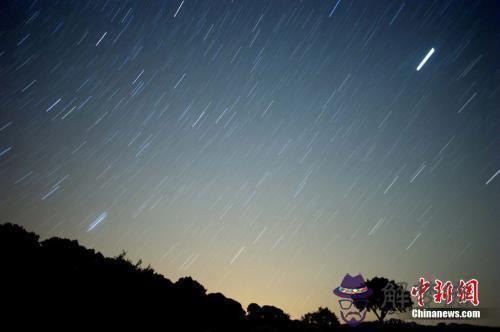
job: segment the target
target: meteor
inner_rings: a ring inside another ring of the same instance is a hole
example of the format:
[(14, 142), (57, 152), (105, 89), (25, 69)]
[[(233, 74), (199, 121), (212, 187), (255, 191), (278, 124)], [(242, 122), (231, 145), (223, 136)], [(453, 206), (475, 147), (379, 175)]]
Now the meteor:
[(431, 49), (420, 63), (416, 69), (418, 71), (419, 71), (432, 55), (435, 51), (434, 47), (433, 49), (432, 47)]
[(88, 226), (87, 232), (89, 232), (91, 231), (107, 217), (107, 212), (103, 212), (92, 224)]

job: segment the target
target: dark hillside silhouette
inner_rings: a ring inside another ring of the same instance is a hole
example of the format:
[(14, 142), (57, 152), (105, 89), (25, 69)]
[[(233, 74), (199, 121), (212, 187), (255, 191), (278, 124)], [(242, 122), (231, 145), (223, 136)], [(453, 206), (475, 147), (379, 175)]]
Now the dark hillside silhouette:
[(39, 242), (39, 237), (16, 225), (6, 224), (0, 226), (0, 257), (2, 264), (1, 289), (3, 303), (10, 303), (4, 317), (18, 315), (58, 321), (103, 321), (115, 326), (140, 326), (146, 324), (165, 324), (171, 326), (181, 326), (187, 330), (217, 329), (222, 330), (238, 328), (244, 322), (245, 314), (239, 302), (224, 297), (221, 293), (207, 295), (204, 287), (190, 277), (181, 278), (175, 284), (149, 267), (142, 267), (140, 262), (134, 264), (126, 258), (124, 253), (114, 258), (108, 258), (97, 252), (79, 245), (77, 241), (58, 238), (53, 238)]
[[(293, 320), (281, 309), (268, 305), (250, 304), (245, 312), (240, 303), (219, 293), (208, 293), (202, 285), (190, 277), (181, 278), (174, 283), (149, 267), (142, 267), (141, 261), (134, 263), (127, 259), (125, 253), (112, 258), (105, 257), (100, 253), (82, 246), (75, 240), (56, 238), (39, 241), (39, 236), (13, 224), (0, 224), (0, 295), (2, 306), (0, 313), (3, 325), (15, 324), (17, 330), (22, 330), (22, 326), (37, 326), (62, 327), (68, 332), (85, 326), (97, 331), (108, 325), (116, 329), (148, 331), (153, 330), (172, 331), (330, 331), (349, 328), (339, 325), (337, 317), (328, 308), (319, 308), (317, 312), (306, 314), (301, 321)], [(385, 324), (369, 323), (358, 326), (358, 330), (421, 330), (421, 326), (400, 322), (396, 324), (391, 320)], [(437, 326), (424, 329), (438, 330)]]

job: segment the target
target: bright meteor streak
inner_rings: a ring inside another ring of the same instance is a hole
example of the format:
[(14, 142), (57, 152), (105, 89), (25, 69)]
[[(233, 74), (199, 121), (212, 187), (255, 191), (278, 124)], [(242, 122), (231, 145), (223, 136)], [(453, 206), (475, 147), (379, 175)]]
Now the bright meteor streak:
[(87, 232), (90, 232), (92, 230), (99, 224), (107, 217), (107, 212), (103, 212), (91, 225), (89, 225)]
[(432, 47), (431, 49), (420, 63), (416, 69), (418, 71), (419, 71), (432, 55), (435, 51), (434, 47), (433, 49)]

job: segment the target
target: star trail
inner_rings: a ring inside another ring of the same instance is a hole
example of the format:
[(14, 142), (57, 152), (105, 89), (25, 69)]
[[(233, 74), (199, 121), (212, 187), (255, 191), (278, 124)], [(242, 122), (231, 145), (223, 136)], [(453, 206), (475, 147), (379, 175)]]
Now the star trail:
[(212, 291), (220, 291), (246, 305), (252, 302), (277, 305), (296, 318), (320, 306), (339, 307), (332, 291), (346, 273), (386, 277), (414, 284), (420, 276), (439, 276), (447, 280), (478, 278), (481, 283), (481, 303), (498, 311), (500, 177), (498, 49), (498, 2), (494, 1), (183, 1), (5, 1), (0, 6), (0, 222), (14, 222), (44, 236), (68, 237), (111, 256), (125, 250), (132, 259), (141, 259), (172, 280), (189, 274)]

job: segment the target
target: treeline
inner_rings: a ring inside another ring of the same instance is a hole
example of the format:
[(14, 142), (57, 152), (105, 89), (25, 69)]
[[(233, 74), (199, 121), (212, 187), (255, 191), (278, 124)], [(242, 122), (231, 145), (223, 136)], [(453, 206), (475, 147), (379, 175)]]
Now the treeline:
[[(39, 236), (17, 225), (8, 223), (0, 225), (0, 259), (2, 265), (0, 297), (2, 302), (8, 306), (3, 312), (3, 318), (18, 316), (18, 323), (23, 323), (23, 317), (29, 319), (35, 317), (41, 321), (85, 323), (91, 321), (102, 322), (121, 327), (146, 325), (155, 325), (173, 328), (177, 331), (232, 331), (249, 330), (265, 328), (284, 329), (302, 328), (299, 322), (290, 320), (289, 316), (280, 309), (273, 306), (250, 304), (245, 312), (240, 303), (219, 293), (208, 293), (202, 285), (190, 277), (179, 278), (175, 283), (157, 273), (149, 266), (143, 267), (140, 261), (135, 263), (126, 258), (125, 253), (115, 257), (105, 257), (100, 253), (82, 246), (77, 241), (54, 237), (40, 242)], [(338, 326), (338, 319), (332, 314), (334, 321)]]
[[(240, 303), (219, 293), (208, 293), (201, 284), (189, 277), (180, 278), (175, 283), (157, 273), (150, 267), (143, 267), (141, 262), (134, 263), (127, 259), (124, 253), (116, 257), (105, 257), (100, 253), (82, 246), (77, 241), (54, 237), (40, 242), (39, 236), (17, 225), (8, 223), (0, 225), (0, 260), (1, 264), (0, 285), (0, 299), (2, 306), (0, 313), (0, 322), (7, 324), (15, 323), (19, 329), (24, 325), (37, 326), (61, 326), (70, 331), (83, 327), (93, 327), (97, 330), (105, 326), (128, 329), (174, 331), (329, 331), (342, 328), (336, 315), (326, 308), (320, 308), (315, 312), (304, 315), (301, 320), (291, 320), (288, 314), (273, 306), (252, 303), (244, 310)], [(373, 329), (376, 325), (369, 323), (365, 328)], [(396, 324), (395, 330), (399, 330), (403, 325)]]

